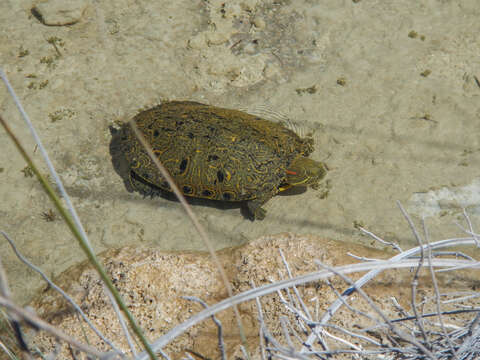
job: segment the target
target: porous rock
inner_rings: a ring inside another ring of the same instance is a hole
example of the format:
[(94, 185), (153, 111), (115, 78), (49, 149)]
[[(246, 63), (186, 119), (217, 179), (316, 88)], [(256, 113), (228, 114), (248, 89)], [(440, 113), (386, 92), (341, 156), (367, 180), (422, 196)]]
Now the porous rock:
[[(219, 273), (209, 255), (196, 253), (165, 253), (152, 248), (126, 247), (119, 249), (105, 251), (100, 257), (115, 285), (122, 295), (133, 314), (149, 339), (154, 340), (204, 308), (198, 304), (184, 299), (183, 296), (196, 296), (211, 305), (228, 297)], [(314, 258), (330, 266), (354, 263), (348, 252), (368, 258), (390, 258), (389, 253), (356, 245), (310, 236), (284, 233), (263, 237), (238, 248), (219, 251), (218, 256), (225, 269), (235, 294), (250, 289), (252, 283), (259, 286), (288, 277), (280, 252), (284, 254), (293, 276), (297, 276), (318, 270)], [(128, 347), (115, 314), (103, 291), (103, 286), (96, 273), (87, 262), (67, 270), (55, 282), (74, 298), (98, 329), (123, 350), (128, 352)], [(32, 305), (36, 310), (38, 315), (77, 339), (83, 339), (83, 329), (87, 332), (90, 344), (98, 349), (109, 350), (105, 343), (95, 336), (87, 326), (80, 327), (76, 316), (58, 294), (49, 289), (39, 295)], [(411, 275), (408, 271), (393, 270), (377, 278), (366, 290), (373, 300), (389, 318), (398, 317), (397, 308), (391, 304), (390, 296), (395, 296), (398, 302), (406, 308), (409, 304)], [(219, 358), (217, 328), (209, 318), (188, 330), (163, 349), (174, 358), (181, 358), (188, 349), (209, 358)], [(318, 308), (321, 314), (338, 296), (323, 281), (299, 285), (298, 290), (312, 315)], [(287, 317), (295, 324), (295, 318), (275, 294), (260, 297), (266, 325), (273, 336), (281, 336), (280, 316)], [(255, 301), (240, 304), (239, 308), (248, 346), (253, 358), (259, 358), (258, 313)], [(227, 310), (216, 315), (222, 323), (228, 358), (241, 355), (239, 333), (233, 311)], [(331, 322), (344, 328), (373, 326), (372, 322), (348, 310), (340, 310)], [(55, 345), (55, 339), (40, 333), (33, 341), (45, 353), (50, 353)], [(369, 312), (369, 305), (359, 296), (353, 293), (350, 300), (358, 310)], [(339, 280), (331, 279), (331, 284), (341, 293), (347, 286)], [(67, 356), (69, 351), (64, 345), (62, 351)], [(360, 275), (350, 274), (351, 278), (357, 279)], [(427, 283), (420, 278), (420, 283)]]

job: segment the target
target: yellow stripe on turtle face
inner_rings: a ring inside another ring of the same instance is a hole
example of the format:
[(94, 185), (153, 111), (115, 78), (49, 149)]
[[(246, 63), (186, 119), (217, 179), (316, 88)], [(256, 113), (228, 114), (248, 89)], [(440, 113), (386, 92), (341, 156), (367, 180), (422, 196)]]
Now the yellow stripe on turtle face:
[(278, 188), (279, 192), (282, 192), (291, 188), (292, 187), (294, 186), (290, 184), (286, 184), (284, 185), (283, 185)]

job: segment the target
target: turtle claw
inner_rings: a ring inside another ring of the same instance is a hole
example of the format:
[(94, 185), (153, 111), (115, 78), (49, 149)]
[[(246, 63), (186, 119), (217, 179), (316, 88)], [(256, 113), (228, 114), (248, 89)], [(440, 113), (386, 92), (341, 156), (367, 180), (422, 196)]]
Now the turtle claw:
[(266, 210), (261, 207), (266, 201), (266, 200), (255, 199), (247, 202), (247, 207), (253, 217), (253, 220), (262, 220), (265, 218), (266, 214)]
[(266, 214), (266, 210), (260, 207), (256, 209), (257, 210), (253, 213), (254, 219), (255, 220), (263, 220), (265, 218)]

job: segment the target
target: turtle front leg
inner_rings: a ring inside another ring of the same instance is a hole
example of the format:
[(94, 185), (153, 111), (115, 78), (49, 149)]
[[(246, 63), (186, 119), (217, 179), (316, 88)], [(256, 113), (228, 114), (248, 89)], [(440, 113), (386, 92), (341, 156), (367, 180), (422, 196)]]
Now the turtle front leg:
[(262, 220), (265, 218), (266, 214), (266, 210), (261, 207), (273, 196), (269, 195), (271, 196), (266, 196), (247, 201), (247, 207), (250, 212), (253, 216), (254, 220)]

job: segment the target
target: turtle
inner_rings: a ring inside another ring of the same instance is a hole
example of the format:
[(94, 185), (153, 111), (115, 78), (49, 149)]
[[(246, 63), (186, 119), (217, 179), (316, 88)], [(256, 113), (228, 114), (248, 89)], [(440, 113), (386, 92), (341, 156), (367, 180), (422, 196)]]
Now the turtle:
[(191, 101), (168, 101), (139, 113), (129, 122), (124, 123), (114, 135), (116, 139), (116, 148), (123, 158), (126, 168), (126, 181), (130, 189), (146, 196), (153, 196), (172, 191), (169, 185), (160, 173), (135, 135), (131, 127), (131, 121), (135, 124), (151, 147), (154, 153), (168, 171), (184, 196), (232, 202), (246, 202), (247, 207), (254, 220), (262, 220), (267, 213), (262, 206), (275, 195), (293, 186), (309, 186), (317, 190), (320, 181), (326, 174), (326, 164), (307, 158), (313, 150), (313, 139), (309, 137), (302, 138), (292, 130), (278, 122), (271, 121), (242, 111), (223, 108)]

